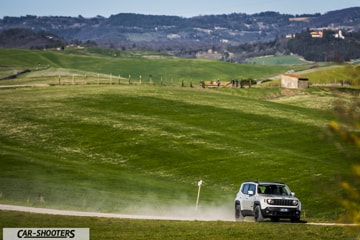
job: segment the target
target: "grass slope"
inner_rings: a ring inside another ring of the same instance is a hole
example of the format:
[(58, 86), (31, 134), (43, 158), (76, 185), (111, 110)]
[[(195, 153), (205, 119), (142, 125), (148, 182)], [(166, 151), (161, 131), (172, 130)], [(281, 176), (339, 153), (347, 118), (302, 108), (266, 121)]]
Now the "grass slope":
[(130, 85), (55, 85), (57, 75), (83, 75), (93, 73), (133, 75), (153, 76), (154, 81), (166, 80), (180, 85), (181, 79), (197, 81), (205, 79), (243, 77), (263, 77), (280, 72), (286, 68), (241, 65), (211, 61), (187, 59), (150, 59), (138, 57), (107, 57), (108, 52), (85, 52), (81, 54), (9, 49), (0, 49), (0, 64), (5, 72), (30, 68), (34, 71), (13, 80), (0, 81), (2, 85), (14, 84), (49, 83), (56, 86), (41, 88), (5, 89), (0, 92), (0, 170), (0, 202), (60, 208), (110, 212), (165, 214), (175, 208), (178, 215), (184, 209), (193, 208), (197, 192), (197, 181), (201, 178), (204, 182), (201, 197), (201, 207), (217, 206), (232, 217), (233, 213), (233, 198), (241, 182), (248, 179), (285, 181), (303, 202), (303, 218), (319, 220), (335, 220), (344, 210), (335, 202), (343, 195), (337, 184), (339, 176), (347, 176), (352, 159), (359, 159), (358, 152), (349, 147), (339, 151), (327, 136), (326, 125), (335, 118), (333, 113), (334, 101), (354, 97), (345, 91), (341, 93), (319, 88), (303, 90), (282, 90), (274, 88), (220, 89), (181, 88), (162, 86)]
[(310, 71), (309, 73), (303, 74), (305, 77), (309, 78), (312, 83), (321, 83), (336, 84), (340, 84), (341, 81), (343, 81), (353, 84), (351, 85), (359, 86), (360, 84), (360, 66), (358, 65), (343, 65), (345, 66), (330, 67), (323, 70), (317, 71)]
[(300, 56), (292, 55), (284, 55), (280, 56), (272, 56), (258, 57), (246, 59), (249, 64), (270, 65), (300, 65), (307, 64), (310, 62), (303, 60), (305, 59), (298, 57)]
[[(233, 79), (251, 78), (255, 79), (275, 75), (288, 70), (288, 67), (281, 66), (279, 67), (243, 65), (207, 60), (185, 59), (176, 58), (164, 59), (158, 59), (135, 57), (110, 57), (105, 55), (83, 55), (58, 52), (44, 51), (35, 51), (12, 49), (0, 49), (0, 66), (4, 67), (12, 67), (15, 72), (29, 68), (33, 70), (46, 67), (72, 69), (79, 70), (94, 75), (98, 73), (103, 74), (110, 74), (132, 79), (137, 81), (141, 77), (144, 82), (149, 82), (150, 78), (154, 83), (175, 84), (180, 85), (183, 80), (188, 87), (191, 81), (198, 86), (200, 81), (209, 80), (220, 79), (224, 81), (229, 81)], [(8, 74), (9, 68), (4, 68), (2, 75)], [(38, 77), (42, 76), (41, 70), (37, 75), (32, 77)], [(53, 75), (57, 77), (58, 73)]]
[(150, 211), (165, 213), (172, 207), (193, 207), (199, 178), (204, 181), (201, 199), (201, 206), (221, 206), (232, 215), (233, 199), (241, 181), (251, 179), (285, 181), (303, 202), (305, 218), (333, 220), (343, 211), (334, 202), (342, 194), (336, 184), (336, 176), (347, 173), (348, 169), (344, 164), (344, 155), (335, 148), (333, 144), (323, 138), (325, 126), (334, 118), (331, 111), (309, 108), (296, 104), (272, 102), (243, 96), (252, 92), (265, 95), (280, 94), (272, 89), (240, 89), (230, 93), (184, 88), (133, 86), (55, 86), (57, 87), (1, 90), (0, 153), (1, 164), (0, 179), (0, 202), (52, 207), (113, 212), (127, 212), (146, 213)]

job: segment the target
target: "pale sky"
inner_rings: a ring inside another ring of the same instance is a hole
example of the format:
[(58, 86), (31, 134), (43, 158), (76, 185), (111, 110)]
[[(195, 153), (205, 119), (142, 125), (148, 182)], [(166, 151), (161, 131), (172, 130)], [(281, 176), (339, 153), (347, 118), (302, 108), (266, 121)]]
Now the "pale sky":
[(0, 7), (0, 18), (7, 16), (23, 16), (27, 15), (48, 16), (76, 16), (81, 15), (88, 18), (100, 15), (106, 17), (120, 13), (137, 13), (153, 15), (171, 15), (185, 17), (190, 17), (202, 15), (215, 14), (246, 13), (250, 14), (268, 11), (274, 11), (282, 13), (296, 14), (311, 13), (325, 13), (329, 11), (352, 7), (360, 7), (360, 0), (216, 0), (218, 1), (210, 0), (104, 0), (100, 1), (88, 0), (1, 0)]

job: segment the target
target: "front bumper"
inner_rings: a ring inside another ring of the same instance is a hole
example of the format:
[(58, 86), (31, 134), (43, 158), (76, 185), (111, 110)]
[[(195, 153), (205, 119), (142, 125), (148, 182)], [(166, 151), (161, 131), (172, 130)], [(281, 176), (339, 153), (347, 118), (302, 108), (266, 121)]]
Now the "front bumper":
[(282, 207), (268, 207), (266, 208), (261, 210), (262, 212), (263, 217), (271, 217), (288, 218), (296, 218), (300, 219), (301, 211), (296, 208)]

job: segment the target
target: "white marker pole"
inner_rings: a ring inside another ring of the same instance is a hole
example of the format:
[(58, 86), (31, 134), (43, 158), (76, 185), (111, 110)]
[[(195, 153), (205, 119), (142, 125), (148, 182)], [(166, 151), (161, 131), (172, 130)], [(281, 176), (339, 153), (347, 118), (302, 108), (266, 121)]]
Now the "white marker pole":
[(201, 179), (198, 183), (198, 192), (196, 204), (196, 210), (197, 212), (199, 201), (200, 193), (202, 182), (202, 181)]

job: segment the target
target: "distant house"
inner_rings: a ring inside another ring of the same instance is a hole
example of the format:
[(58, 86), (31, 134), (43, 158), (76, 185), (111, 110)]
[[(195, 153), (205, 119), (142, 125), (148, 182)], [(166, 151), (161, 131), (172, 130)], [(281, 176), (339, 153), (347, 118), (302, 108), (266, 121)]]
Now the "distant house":
[(343, 35), (341, 30), (339, 30), (338, 33), (335, 34), (334, 37), (339, 39), (343, 39), (344, 41), (345, 37)]
[(291, 74), (282, 74), (281, 77), (281, 87), (284, 88), (307, 88), (309, 87), (309, 83), (308, 78), (306, 78), (299, 76)]
[(286, 37), (288, 39), (293, 39), (297, 36), (294, 34), (287, 34)]
[(314, 38), (323, 38), (323, 32), (321, 31), (312, 31), (314, 32), (310, 32), (310, 33), (313, 39)]

